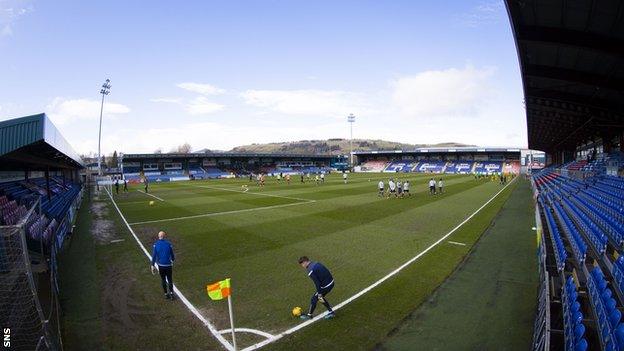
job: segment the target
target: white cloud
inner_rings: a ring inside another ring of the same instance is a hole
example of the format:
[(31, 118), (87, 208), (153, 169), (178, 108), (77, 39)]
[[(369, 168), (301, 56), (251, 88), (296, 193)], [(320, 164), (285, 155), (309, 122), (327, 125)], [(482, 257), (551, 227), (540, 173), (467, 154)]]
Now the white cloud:
[(13, 35), (13, 26), (16, 21), (21, 17), (33, 11), (34, 7), (28, 3), (31, 1), (19, 0), (2, 0), (0, 3), (0, 37)]
[(466, 13), (456, 16), (456, 23), (462, 26), (474, 28), (483, 25), (494, 24), (499, 23), (507, 17), (504, 4), (502, 0), (490, 0), (488, 1), (483, 1)]
[(225, 90), (210, 84), (199, 83), (189, 82), (183, 82), (185, 83), (180, 83), (175, 86), (185, 90), (203, 95), (217, 95), (225, 93)]
[(404, 115), (412, 117), (424, 117), (446, 115), (453, 115), (472, 114), (485, 103), (492, 92), (487, 80), (495, 73), (495, 68), (476, 69), (470, 65), (462, 69), (450, 68), (452, 69), (425, 71), (413, 76), (402, 77), (393, 82), (392, 102)]
[(155, 102), (174, 103), (181, 103), (182, 101), (182, 99), (180, 98), (168, 97), (163, 97), (159, 98), (153, 98), (148, 101)]
[(194, 115), (198, 115), (209, 114), (221, 111), (224, 109), (224, 105), (223, 105), (209, 101), (206, 97), (200, 96), (190, 101), (185, 107), (186, 111), (190, 114)]
[[(54, 123), (60, 125), (79, 120), (93, 120), (99, 118), (100, 108), (101, 101), (88, 99), (69, 99), (57, 97), (46, 108), (47, 113)], [(126, 114), (130, 112), (130, 108), (122, 104), (109, 102), (105, 102), (104, 107), (104, 114), (109, 117), (121, 114)]]
[(365, 111), (369, 110), (366, 106), (364, 98), (359, 94), (350, 92), (330, 90), (247, 90), (241, 94), (246, 103), (253, 106), (268, 109), (277, 112), (289, 115), (306, 115), (322, 117), (328, 117), (343, 118), (350, 113), (360, 114)]
[[(168, 96), (150, 99), (154, 102), (172, 103), (181, 106), (180, 116), (185, 116), (172, 123), (168, 112), (156, 112), (157, 116), (150, 116), (150, 128), (146, 130), (144, 122), (133, 120), (122, 128), (116, 128), (114, 133), (103, 133), (102, 149), (107, 153), (116, 149), (127, 153), (152, 152), (158, 148), (167, 151), (185, 142), (189, 142), (195, 150), (204, 148), (226, 150), (239, 145), (256, 143), (349, 137), (349, 128), (345, 116), (353, 112), (358, 118), (354, 126), (354, 137), (392, 140), (413, 143), (433, 143), (451, 141), (482, 145), (526, 146), (525, 118), (521, 103), (523, 94), (520, 88), (513, 92), (499, 91), (494, 68), (478, 68), (467, 66), (421, 72), (411, 76), (399, 77), (377, 91), (364, 93), (335, 90), (249, 90), (241, 92), (232, 91), (232, 106), (223, 106), (220, 101), (213, 101), (216, 97), (197, 94), (189, 97)], [(87, 135), (80, 124), (66, 122), (81, 118), (98, 118), (100, 101), (56, 99), (48, 110), (64, 123), (63, 132), (79, 152), (97, 150), (97, 135)], [(214, 114), (219, 117), (207, 122), (190, 123), (188, 116)], [(287, 118), (299, 116), (328, 117), (315, 119), (314, 128), (310, 128), (309, 118)], [(4, 111), (9, 107), (3, 103)], [(424, 119), (414, 117), (436, 117)], [(91, 117), (86, 117), (88, 111)]]
[(160, 102), (177, 104), (185, 108), (188, 114), (195, 115), (201, 115), (210, 114), (224, 110), (225, 106), (221, 104), (214, 102), (208, 100), (207, 95), (216, 95), (223, 94), (225, 90), (209, 84), (196, 83), (190, 82), (176, 84), (176, 86), (182, 89), (199, 94), (201, 95), (191, 99), (175, 97), (163, 97), (150, 99), (151, 102)]

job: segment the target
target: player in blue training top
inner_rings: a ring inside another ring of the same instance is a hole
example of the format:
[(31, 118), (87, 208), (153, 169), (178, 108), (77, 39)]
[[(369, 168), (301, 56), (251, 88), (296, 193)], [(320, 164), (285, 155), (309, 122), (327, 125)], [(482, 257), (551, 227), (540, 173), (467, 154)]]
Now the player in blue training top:
[(333, 318), (335, 314), (325, 296), (334, 288), (334, 280), (329, 270), (325, 266), (318, 262), (312, 262), (306, 255), (299, 258), (298, 263), (307, 270), (309, 276), (315, 284), (316, 292), (312, 295), (310, 304), (309, 313), (301, 315), (301, 319), (311, 319), (312, 317), (318, 301), (320, 301), (327, 309), (329, 313), (325, 317), (325, 319)]
[(175, 258), (172, 245), (169, 241), (165, 239), (166, 235), (165, 231), (159, 231), (158, 236), (159, 240), (153, 245), (153, 249), (151, 267), (152, 274), (155, 274), (154, 269), (157, 263), (162, 282), (162, 286), (165, 294), (165, 298), (173, 300), (174, 298), (172, 274), (172, 268)]

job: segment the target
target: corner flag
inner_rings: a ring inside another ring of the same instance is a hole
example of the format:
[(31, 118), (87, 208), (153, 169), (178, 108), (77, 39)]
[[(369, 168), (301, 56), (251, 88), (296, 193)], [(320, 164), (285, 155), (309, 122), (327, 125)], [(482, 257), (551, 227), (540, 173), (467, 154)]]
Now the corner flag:
[(220, 300), (230, 296), (231, 292), (230, 285), (230, 277), (221, 281), (211, 284), (207, 285), (207, 292), (209, 296), (212, 300)]
[(221, 281), (211, 284), (207, 285), (207, 292), (209, 296), (212, 300), (221, 300), (227, 298), (228, 302), (228, 306), (230, 319), (233, 347), (235, 351), (237, 350), (237, 346), (236, 339), (234, 323), (233, 310), (231, 296), (231, 292), (230, 277)]

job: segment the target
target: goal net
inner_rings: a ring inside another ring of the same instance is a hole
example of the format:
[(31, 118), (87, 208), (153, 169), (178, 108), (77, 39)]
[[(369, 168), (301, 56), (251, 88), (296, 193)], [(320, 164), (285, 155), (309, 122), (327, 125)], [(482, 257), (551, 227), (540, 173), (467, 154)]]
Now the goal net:
[(42, 214), (40, 208), (39, 197), (29, 199), (24, 197), (19, 203), (13, 202), (4, 206), (16, 206), (17, 210), (0, 222), (0, 322), (4, 332), (3, 345), (9, 349), (22, 350), (44, 350), (53, 349), (57, 347), (54, 325), (57, 319), (56, 298), (56, 289), (41, 283), (55, 279), (55, 270), (48, 258), (54, 258), (54, 247), (51, 253), (47, 253), (44, 247), (50, 248), (45, 242), (54, 238), (48, 238), (44, 235), (35, 235), (42, 222)]

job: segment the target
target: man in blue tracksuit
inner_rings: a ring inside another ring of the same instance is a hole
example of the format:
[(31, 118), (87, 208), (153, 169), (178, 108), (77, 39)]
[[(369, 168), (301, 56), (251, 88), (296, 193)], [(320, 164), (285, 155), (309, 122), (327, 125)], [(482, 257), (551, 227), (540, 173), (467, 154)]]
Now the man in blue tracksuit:
[(152, 274), (155, 274), (154, 269), (157, 263), (162, 282), (162, 286), (166, 297), (164, 298), (174, 300), (172, 273), (172, 268), (175, 258), (172, 245), (169, 241), (165, 239), (166, 235), (165, 231), (159, 231), (158, 236), (159, 240), (153, 245), (153, 249), (151, 267)]
[(329, 270), (325, 266), (318, 262), (311, 262), (307, 256), (301, 256), (298, 261), (301, 266), (307, 270), (309, 276), (315, 284), (316, 292), (312, 295), (310, 304), (309, 313), (301, 315), (301, 319), (311, 319), (312, 317), (318, 301), (320, 301), (327, 309), (329, 313), (324, 317), (327, 319), (333, 318), (335, 314), (325, 296), (334, 288), (334, 280)]

